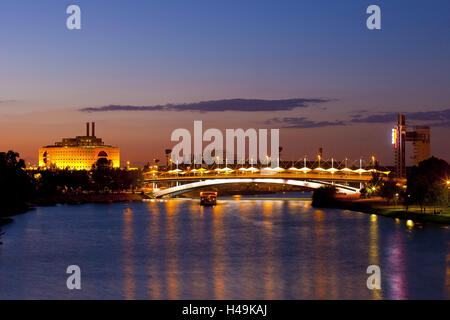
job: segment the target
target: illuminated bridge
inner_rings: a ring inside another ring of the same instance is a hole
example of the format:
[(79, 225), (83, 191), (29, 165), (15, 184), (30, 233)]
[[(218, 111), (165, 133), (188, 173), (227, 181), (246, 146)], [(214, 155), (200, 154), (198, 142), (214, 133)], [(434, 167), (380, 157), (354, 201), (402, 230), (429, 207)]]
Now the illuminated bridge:
[[(355, 170), (347, 169), (323, 169), (319, 168), (313, 169), (304, 168), (300, 169), (264, 168), (260, 170), (256, 168), (243, 168), (234, 170), (229, 168), (210, 170), (201, 168), (188, 171), (184, 171), (180, 169), (171, 170), (166, 172), (160, 172), (155, 170), (145, 173), (145, 182), (151, 187), (153, 196), (157, 198), (165, 196), (172, 196), (191, 191), (195, 189), (228, 184), (255, 183), (280, 184), (303, 187), (309, 189), (316, 189), (324, 186), (331, 185), (335, 186), (339, 193), (348, 194), (357, 194), (362, 186), (371, 180), (374, 169), (370, 170), (360, 169)], [(388, 172), (376, 171), (387, 176)]]

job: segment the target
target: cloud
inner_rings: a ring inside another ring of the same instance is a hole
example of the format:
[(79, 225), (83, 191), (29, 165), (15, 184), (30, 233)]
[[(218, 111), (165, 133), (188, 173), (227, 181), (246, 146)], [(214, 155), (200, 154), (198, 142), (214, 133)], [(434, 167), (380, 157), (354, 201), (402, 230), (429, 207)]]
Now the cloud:
[(342, 121), (336, 121), (332, 122), (328, 121), (316, 121), (310, 120), (305, 117), (286, 117), (284, 118), (273, 118), (266, 121), (265, 120), (265, 124), (272, 125), (277, 125), (281, 128), (314, 128), (332, 126), (342, 126), (347, 125)]
[[(432, 122), (428, 124), (433, 126), (450, 127), (450, 109), (446, 109), (444, 110), (436, 111), (432, 111), (414, 112), (406, 113), (406, 117), (407, 121), (412, 121), (416, 122), (419, 121)], [(398, 113), (394, 112), (387, 112), (378, 114), (367, 115), (369, 116), (354, 115), (350, 121), (354, 123), (395, 123)]]
[(382, 113), (384, 114), (379, 114), (369, 115), (364, 117), (360, 115), (354, 115), (350, 121), (354, 123), (380, 123), (395, 122), (396, 117), (398, 113)]
[(12, 103), (17, 101), (15, 100), (1, 100), (0, 98), (0, 104), (3, 103)]
[[(296, 117), (272, 118), (265, 121), (265, 124), (270, 125), (276, 125), (282, 128), (313, 128), (333, 126), (344, 126), (359, 123), (377, 124), (384, 123), (395, 123), (397, 118), (398, 112), (388, 112), (373, 114), (371, 114), (365, 110), (360, 110), (360, 112), (352, 115), (350, 121), (337, 120), (333, 121), (317, 121), (311, 120), (305, 117)], [(415, 124), (420, 122), (435, 127), (450, 127), (450, 109), (444, 109), (446, 110), (416, 112), (406, 113), (406, 118), (409, 123)]]
[(407, 119), (413, 120), (428, 121), (437, 121), (441, 122), (450, 121), (450, 109), (445, 109), (447, 110), (435, 111), (419, 112), (407, 114)]
[(79, 109), (79, 111), (84, 112), (99, 112), (118, 111), (161, 111), (166, 109), (166, 107), (164, 106), (159, 105), (155, 106), (141, 106), (121, 105), (106, 105), (108, 106), (94, 107), (88, 107)]
[(312, 105), (325, 103), (331, 101), (330, 99), (326, 99), (318, 98), (314, 99), (296, 98), (291, 99), (270, 100), (260, 99), (226, 99), (220, 100), (204, 101), (193, 103), (159, 105), (145, 106), (121, 105), (109, 105), (97, 107), (85, 107), (78, 110), (82, 112), (99, 112), (122, 111), (187, 111), (210, 112), (236, 111), (243, 112), (250, 112), (279, 111), (292, 110), (296, 108), (305, 108)]

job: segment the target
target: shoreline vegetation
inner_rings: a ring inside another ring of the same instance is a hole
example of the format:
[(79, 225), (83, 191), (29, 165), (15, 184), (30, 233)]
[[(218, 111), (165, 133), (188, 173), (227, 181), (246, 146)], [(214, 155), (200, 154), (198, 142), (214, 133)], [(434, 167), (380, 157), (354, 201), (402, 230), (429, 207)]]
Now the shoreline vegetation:
[(49, 206), (59, 204), (104, 203), (131, 201), (139, 201), (146, 197), (143, 193), (139, 193), (143, 180), (142, 170), (132, 170), (113, 168), (111, 161), (101, 157), (89, 171), (85, 170), (80, 171), (51, 167), (47, 170), (27, 170), (24, 160), (19, 158), (19, 154), (13, 151), (7, 152), (0, 152), (0, 226), (12, 221), (11, 217), (20, 214), (24, 213), (37, 206)]
[(448, 203), (450, 184), (450, 166), (446, 161), (432, 157), (421, 162), (417, 166), (413, 166), (407, 175), (406, 184), (401, 184), (390, 177), (386, 180), (374, 173), (371, 180), (362, 188), (359, 196), (341, 196), (336, 193), (336, 188), (331, 186), (318, 189), (313, 193), (312, 206), (320, 208), (335, 208), (355, 211), (405, 220), (411, 220), (411, 222), (428, 223), (450, 224), (450, 210)]
[(375, 197), (371, 199), (356, 199), (353, 197), (337, 196), (331, 201), (327, 200), (323, 202), (313, 199), (312, 206), (316, 208), (329, 208), (354, 211), (369, 214), (373, 214), (386, 217), (408, 221), (409, 220), (420, 223), (425, 223), (450, 224), (450, 213), (434, 213), (433, 208), (421, 213), (419, 207), (410, 207), (407, 211), (403, 205), (393, 205), (387, 204), (385, 200), (380, 197)]

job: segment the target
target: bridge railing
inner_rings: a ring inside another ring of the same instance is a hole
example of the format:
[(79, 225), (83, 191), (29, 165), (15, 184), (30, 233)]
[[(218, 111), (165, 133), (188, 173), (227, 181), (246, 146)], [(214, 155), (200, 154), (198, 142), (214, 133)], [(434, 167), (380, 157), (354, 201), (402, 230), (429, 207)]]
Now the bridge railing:
[(171, 174), (165, 173), (156, 175), (154, 174), (144, 174), (145, 179), (154, 181), (181, 180), (189, 180), (212, 179), (217, 178), (224, 179), (247, 178), (269, 178), (274, 177), (292, 179), (313, 179), (336, 180), (370, 181), (372, 178), (372, 174), (358, 174), (352, 173), (348, 174), (344, 173), (283, 173), (263, 174), (241, 173), (219, 174), (215, 173), (197, 174)]

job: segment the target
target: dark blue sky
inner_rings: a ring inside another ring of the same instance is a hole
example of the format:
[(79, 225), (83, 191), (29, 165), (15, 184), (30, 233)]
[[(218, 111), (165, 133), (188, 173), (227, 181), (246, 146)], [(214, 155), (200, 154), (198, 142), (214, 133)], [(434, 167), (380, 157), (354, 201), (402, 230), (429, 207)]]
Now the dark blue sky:
[[(39, 1), (1, 0), (0, 8), (0, 122), (23, 129), (21, 140), (17, 142), (28, 156), (42, 142), (27, 140), (26, 123), (39, 118), (36, 114), (52, 113), (56, 124), (64, 123), (75, 131), (79, 122), (92, 119), (104, 122), (105, 132), (113, 133), (118, 121), (142, 122), (142, 128), (156, 117), (164, 119), (168, 144), (170, 131), (186, 122), (185, 127), (190, 127), (196, 116), (186, 117), (186, 112), (146, 112), (130, 115), (123, 111), (104, 112), (87, 115), (76, 110), (110, 105), (151, 106), (169, 103), (179, 104), (222, 99), (330, 99), (324, 106), (301, 108), (282, 113), (275, 105), (273, 112), (237, 112), (219, 117), (222, 122), (217, 125), (217, 114), (203, 113), (201, 118), (212, 126), (236, 127), (235, 118), (239, 118), (239, 126), (262, 127), (272, 118), (306, 118), (309, 124), (320, 123), (321, 134), (306, 131), (314, 128), (289, 129), (285, 136), (287, 145), (300, 135), (316, 138), (304, 150), (292, 151), (292, 157), (314, 152), (317, 145), (327, 145), (325, 134), (342, 130), (342, 138), (357, 130), (356, 125), (334, 125), (351, 120), (355, 114), (368, 115), (390, 112), (442, 111), (450, 108), (450, 1), (320, 1), (121, 1), (111, 0), (79, 1), (47, 0)], [(66, 7), (77, 3), (82, 9), (82, 31), (66, 30)], [(376, 3), (382, 8), (382, 30), (371, 31), (366, 28), (366, 7)], [(355, 154), (369, 154), (363, 133), (361, 140), (348, 148)], [(432, 146), (439, 156), (450, 157), (443, 144), (438, 138)], [(385, 137), (380, 135), (384, 143), (374, 147), (379, 154), (386, 150)], [(47, 139), (65, 134), (61, 132), (44, 131)], [(440, 135), (449, 133), (448, 125), (438, 124)], [(138, 158), (138, 153), (130, 148), (130, 157)], [(385, 123), (386, 127), (378, 127), (384, 132), (391, 124)], [(52, 123), (48, 120), (42, 121), (41, 126)], [(160, 152), (158, 143), (152, 152)], [(5, 148), (11, 145), (3, 143), (0, 147)]]

